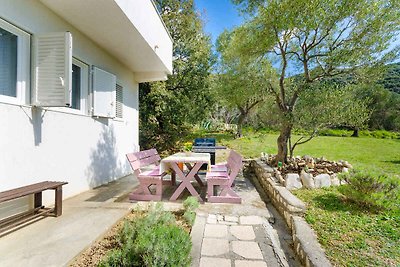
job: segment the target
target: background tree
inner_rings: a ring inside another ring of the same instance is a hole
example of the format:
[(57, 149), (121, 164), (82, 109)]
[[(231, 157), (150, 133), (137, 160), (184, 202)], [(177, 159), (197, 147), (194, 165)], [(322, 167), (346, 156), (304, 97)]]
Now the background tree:
[(195, 10), (193, 0), (156, 0), (155, 2), (173, 40), (173, 74), (168, 76), (168, 80), (164, 82), (145, 83), (139, 85), (140, 113), (140, 143), (143, 148), (156, 147), (161, 150), (171, 149), (175, 146), (180, 137), (186, 133), (189, 128), (189, 124), (199, 122), (207, 116), (207, 111), (211, 104), (211, 97), (209, 89), (209, 75), (212, 64), (211, 42), (210, 37), (204, 34), (201, 18)]
[(237, 53), (235, 43), (232, 42), (231, 33), (225, 30), (219, 37), (217, 41), (217, 50), (220, 54), (219, 69), (219, 74), (215, 76), (213, 87), (215, 90), (215, 94), (220, 103), (230, 109), (234, 108), (238, 110), (239, 115), (237, 119), (237, 130), (236, 137), (242, 137), (242, 126), (249, 114), (256, 106), (264, 101), (266, 96), (266, 83), (275, 77), (271, 67), (268, 63), (261, 60), (257, 61), (249, 62), (242, 60), (241, 56)]
[[(332, 77), (346, 73), (359, 74), (356, 70), (366, 71), (370, 67), (385, 63), (397, 55), (398, 48), (393, 49), (389, 48), (400, 29), (400, 1), (368, 0), (300, 0), (296, 1), (286, 0), (233, 0), (233, 2), (241, 6), (242, 10), (251, 16), (250, 20), (235, 31), (234, 42), (240, 44), (242, 55), (246, 55), (256, 58), (269, 58), (279, 74), (278, 87), (271, 83), (269, 87), (269, 93), (273, 95), (279, 110), (281, 119), (280, 134), (277, 141), (278, 148), (277, 161), (287, 162), (288, 144), (294, 124), (294, 114), (299, 98), (303, 97), (305, 91), (314, 89), (313, 84), (327, 77)], [(289, 76), (289, 72), (302, 74), (302, 80), (291, 87)], [(319, 97), (317, 91), (315, 97)]]
[(360, 89), (360, 85), (346, 85), (344, 86), (332, 83), (315, 83), (303, 93), (297, 104), (297, 107), (293, 113), (293, 127), (299, 129), (309, 131), (309, 135), (302, 134), (297, 140), (293, 142), (292, 137), (289, 137), (289, 142), (290, 158), (292, 158), (294, 150), (297, 146), (305, 143), (317, 136), (320, 129), (327, 128), (342, 127), (354, 129), (355, 128), (359, 129), (366, 126), (371, 113), (368, 107), (370, 100), (369, 98), (361, 98), (356, 95)]
[(400, 94), (390, 91), (386, 89), (380, 84), (373, 83), (371, 84), (360, 85), (357, 94), (360, 99), (368, 99), (369, 104), (369, 108), (371, 112), (371, 116), (368, 125), (369, 129), (375, 130), (379, 130), (400, 131)]

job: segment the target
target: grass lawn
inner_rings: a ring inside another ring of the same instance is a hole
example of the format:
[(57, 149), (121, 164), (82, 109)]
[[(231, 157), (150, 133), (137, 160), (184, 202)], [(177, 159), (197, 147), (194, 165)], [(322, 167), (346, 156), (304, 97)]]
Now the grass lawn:
[(317, 233), (319, 242), (324, 248), (328, 257), (334, 266), (400, 266), (400, 213), (382, 213), (378, 214), (367, 210), (353, 203), (346, 201), (345, 197), (339, 192), (341, 188), (332, 187), (328, 189), (308, 190), (299, 190), (292, 192), (308, 204), (305, 219)]
[[(321, 136), (313, 139), (309, 142), (299, 146), (294, 151), (295, 155), (308, 155), (316, 157), (324, 156), (330, 160), (345, 160), (351, 163), (355, 168), (382, 171), (391, 174), (400, 174), (400, 139), (380, 139), (365, 137), (354, 138), (350, 137), (337, 137)], [(277, 148), (276, 141), (278, 134), (261, 134), (253, 133), (239, 139), (233, 139), (232, 135), (222, 134), (209, 134), (208, 136), (215, 136), (219, 145), (225, 145), (239, 151), (246, 157), (259, 157), (261, 152), (265, 152), (271, 154), (277, 154)], [(296, 141), (296, 136), (292, 139)]]

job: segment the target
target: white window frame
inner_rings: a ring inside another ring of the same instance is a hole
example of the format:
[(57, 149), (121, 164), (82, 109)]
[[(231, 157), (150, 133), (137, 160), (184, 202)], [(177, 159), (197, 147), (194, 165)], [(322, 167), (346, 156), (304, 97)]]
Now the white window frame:
[(16, 97), (0, 95), (0, 102), (6, 103), (17, 104), (26, 104), (30, 103), (30, 96), (29, 92), (30, 84), (30, 43), (31, 35), (19, 28), (5, 21), (0, 18), (0, 27), (7, 31), (8, 31), (17, 36), (17, 74), (16, 93)]

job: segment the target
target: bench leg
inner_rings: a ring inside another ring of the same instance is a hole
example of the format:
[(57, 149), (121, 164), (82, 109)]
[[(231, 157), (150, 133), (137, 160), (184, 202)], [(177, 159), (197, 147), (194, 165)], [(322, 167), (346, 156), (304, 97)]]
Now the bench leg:
[(56, 217), (62, 215), (62, 186), (60, 186), (55, 189), (55, 208), (54, 213)]
[(38, 192), (34, 194), (34, 209), (39, 208), (43, 207), (42, 206), (42, 192)]

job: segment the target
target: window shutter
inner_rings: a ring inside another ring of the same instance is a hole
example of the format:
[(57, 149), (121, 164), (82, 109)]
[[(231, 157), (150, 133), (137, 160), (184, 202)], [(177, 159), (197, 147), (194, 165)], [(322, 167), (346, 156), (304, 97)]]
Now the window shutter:
[(32, 104), (38, 106), (69, 106), (71, 103), (72, 66), (72, 37), (70, 32), (63, 32), (61, 33), (52, 33), (36, 36), (34, 43), (35, 47), (35, 62), (34, 85)]
[(117, 84), (116, 87), (116, 117), (119, 118), (123, 118), (123, 87), (121, 85)]
[(93, 116), (104, 117), (110, 117), (114, 119), (115, 115), (116, 85), (116, 77), (115, 75), (96, 67), (93, 67)]

